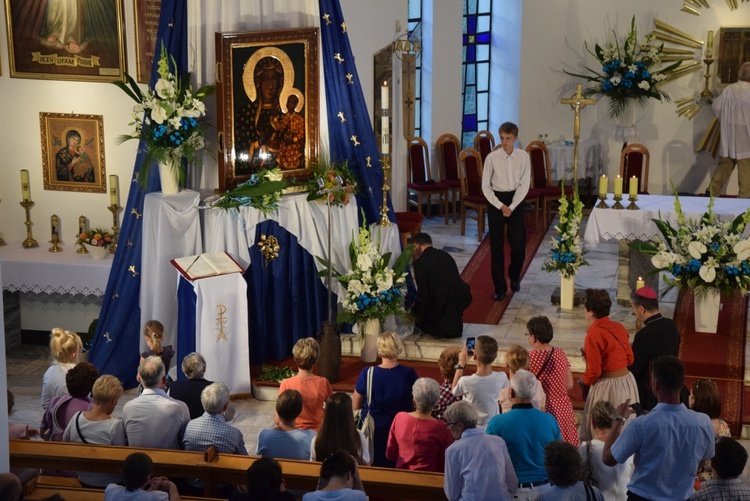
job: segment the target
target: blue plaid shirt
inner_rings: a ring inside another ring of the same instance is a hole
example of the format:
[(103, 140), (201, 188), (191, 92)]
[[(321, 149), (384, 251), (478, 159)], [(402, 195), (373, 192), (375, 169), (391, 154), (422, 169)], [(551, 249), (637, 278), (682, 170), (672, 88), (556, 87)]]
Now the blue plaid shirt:
[(183, 446), (185, 450), (204, 452), (209, 446), (214, 445), (218, 453), (238, 454), (247, 455), (243, 436), (241, 432), (236, 428), (227, 424), (223, 415), (205, 412), (202, 416), (192, 420), (187, 424), (183, 440)]

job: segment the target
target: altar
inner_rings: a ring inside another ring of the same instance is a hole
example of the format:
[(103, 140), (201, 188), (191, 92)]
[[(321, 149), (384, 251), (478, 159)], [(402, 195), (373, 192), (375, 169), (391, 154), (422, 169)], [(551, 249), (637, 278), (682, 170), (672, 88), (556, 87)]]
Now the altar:
[[(573, 176), (574, 152), (574, 147), (573, 142), (560, 141), (548, 144), (547, 147), (549, 154), (551, 178), (554, 183), (559, 183), (562, 179), (571, 180)], [(601, 145), (593, 139), (579, 140), (579, 165), (577, 173), (578, 180), (597, 179), (602, 173)]]

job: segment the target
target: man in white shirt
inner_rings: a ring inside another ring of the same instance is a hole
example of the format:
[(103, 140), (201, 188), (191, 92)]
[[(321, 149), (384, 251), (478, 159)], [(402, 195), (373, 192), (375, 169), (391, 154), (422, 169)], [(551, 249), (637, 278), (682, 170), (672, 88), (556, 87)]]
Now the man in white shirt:
[(713, 103), (712, 108), (720, 122), (721, 136), (719, 150), (719, 163), (713, 174), (709, 190), (714, 196), (719, 196), (737, 164), (738, 170), (739, 198), (750, 198), (750, 62), (745, 62), (740, 68), (737, 82), (726, 87), (719, 97)]
[(122, 418), (129, 446), (139, 447), (169, 449), (180, 450), (186, 426), (190, 419), (189, 410), (185, 403), (169, 397), (164, 390), (166, 380), (164, 364), (159, 356), (152, 356), (144, 359), (140, 362), (138, 370), (138, 378), (144, 388), (143, 393), (137, 398), (125, 404), (123, 408)]
[(514, 147), (518, 134), (518, 126), (510, 122), (504, 122), (499, 129), (501, 147), (488, 155), (484, 162), (482, 184), (482, 190), (489, 203), (488, 214), (492, 265), (491, 269), (496, 301), (503, 301), (507, 294), (507, 283), (505, 279), (504, 231), (507, 224), (511, 256), (508, 272), (512, 292), (520, 291), (520, 278), (525, 256), (526, 231), (522, 203), (528, 193), (530, 182), (530, 161), (527, 152)]

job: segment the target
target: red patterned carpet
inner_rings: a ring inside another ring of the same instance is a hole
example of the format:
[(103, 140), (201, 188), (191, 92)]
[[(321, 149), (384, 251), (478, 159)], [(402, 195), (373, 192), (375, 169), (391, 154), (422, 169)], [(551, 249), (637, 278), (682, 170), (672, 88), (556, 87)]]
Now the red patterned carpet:
[[(489, 236), (486, 236), (473, 256), (461, 274), (462, 279), (470, 286), (473, 299), (472, 304), (464, 311), (463, 318), (464, 323), (485, 324), (494, 325), (498, 323), (509, 303), (513, 293), (509, 290), (506, 299), (499, 302), (494, 300), (494, 288), (491, 275), (491, 261)], [(522, 274), (522, 278), (529, 266), (546, 234), (548, 226), (541, 220), (538, 231), (533, 225), (533, 218), (527, 214), (527, 223), (526, 254)], [(505, 255), (506, 267), (510, 259), (510, 252), (506, 238)]]

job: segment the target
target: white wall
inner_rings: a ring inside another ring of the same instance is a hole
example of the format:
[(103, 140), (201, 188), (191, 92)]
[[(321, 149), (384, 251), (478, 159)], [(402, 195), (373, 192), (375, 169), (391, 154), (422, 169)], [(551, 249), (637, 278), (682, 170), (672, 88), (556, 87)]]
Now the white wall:
[[(521, 79), (520, 120), (521, 138), (526, 144), (540, 133), (547, 133), (553, 140), (564, 134), (570, 139), (573, 134), (573, 113), (568, 106), (559, 105), (559, 100), (572, 94), (580, 80), (563, 74), (562, 68), (580, 72), (583, 63), (596, 69), (595, 58), (585, 51), (583, 41), (604, 43), (610, 39), (613, 29), (620, 35), (627, 33), (633, 12), (641, 35), (652, 31), (655, 17), (700, 39), (705, 39), (708, 29), (718, 32), (719, 26), (750, 26), (750, 10), (743, 5), (735, 12), (730, 12), (725, 2), (711, 2), (711, 9), (701, 9), (700, 17), (680, 12), (681, 2), (654, 2), (650, 0), (632, 0), (627, 3), (614, 0), (572, 0), (552, 2), (545, 0), (524, 0)], [(653, 194), (670, 193), (670, 181), (682, 192), (704, 192), (716, 162), (707, 152), (695, 153), (696, 145), (713, 117), (709, 109), (703, 109), (690, 121), (676, 115), (674, 104), (650, 100), (648, 105), (635, 113), (641, 141), (651, 152), (649, 191)], [(581, 138), (593, 137), (601, 143), (607, 173), (614, 176), (619, 172), (619, 154), (622, 145), (612, 139), (615, 125), (607, 116), (607, 99), (600, 99), (595, 107), (586, 107), (582, 113)], [(664, 85), (664, 90), (674, 99), (696, 95), (703, 89), (702, 73), (693, 73)], [(736, 194), (736, 172), (727, 189)]]

